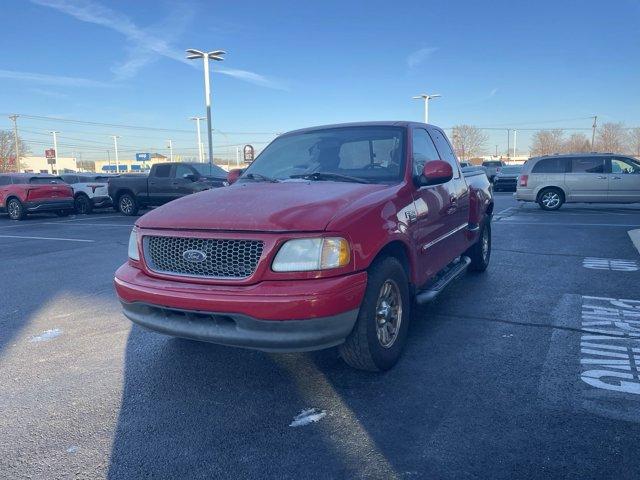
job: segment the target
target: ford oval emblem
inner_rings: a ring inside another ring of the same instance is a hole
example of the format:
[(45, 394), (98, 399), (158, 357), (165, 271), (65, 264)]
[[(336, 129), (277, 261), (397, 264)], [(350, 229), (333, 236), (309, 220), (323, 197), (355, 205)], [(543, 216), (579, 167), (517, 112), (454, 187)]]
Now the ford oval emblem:
[(206, 253), (202, 251), (198, 250), (187, 250), (183, 252), (183, 259), (188, 262), (195, 263), (200, 263), (204, 261), (207, 257)]

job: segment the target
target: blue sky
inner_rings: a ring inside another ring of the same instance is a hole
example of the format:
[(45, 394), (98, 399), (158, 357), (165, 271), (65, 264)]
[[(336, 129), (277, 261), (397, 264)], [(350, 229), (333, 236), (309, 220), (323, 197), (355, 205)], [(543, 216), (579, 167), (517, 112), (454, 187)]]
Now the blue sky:
[[(162, 127), (175, 132), (146, 132), (21, 118), (27, 139), (47, 141), (41, 134), (48, 129), (60, 130), (63, 144), (75, 146), (108, 144), (107, 133), (117, 133), (131, 149), (163, 145), (166, 137), (172, 137), (177, 149), (193, 147), (194, 125), (187, 117), (204, 114), (201, 65), (184, 59), (185, 48), (227, 50), (227, 60), (213, 65), (214, 128), (232, 135), (215, 137), (218, 143), (264, 142), (273, 136), (258, 132), (279, 132), (311, 125), (348, 121), (422, 118), (422, 105), (410, 97), (422, 92), (442, 94), (431, 105), (430, 122), (445, 127), (465, 122), (485, 127), (590, 127), (589, 115), (598, 114), (602, 121), (623, 121), (629, 126), (640, 126), (640, 1), (622, 0), (605, 4), (593, 1), (482, 2), (380, 1), (264, 2), (192, 1), (16, 0), (3, 0), (3, 27), (0, 69), (0, 111), (102, 122)], [(505, 133), (491, 132), (490, 143), (506, 147)], [(523, 130), (518, 136), (524, 148), (529, 134)], [(9, 127), (9, 121), (2, 115), (0, 128)]]

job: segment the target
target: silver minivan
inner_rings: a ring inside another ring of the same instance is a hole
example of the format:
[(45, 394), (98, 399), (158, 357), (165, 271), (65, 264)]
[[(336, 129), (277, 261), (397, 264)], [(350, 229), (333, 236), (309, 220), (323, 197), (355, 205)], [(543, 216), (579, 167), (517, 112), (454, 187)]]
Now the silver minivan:
[(640, 202), (640, 161), (627, 156), (612, 154), (587, 153), (589, 154), (569, 154), (535, 157), (528, 160), (524, 165), (518, 181), (515, 198), (520, 201), (537, 202), (543, 210), (557, 210), (566, 202), (603, 203), (631, 203)]

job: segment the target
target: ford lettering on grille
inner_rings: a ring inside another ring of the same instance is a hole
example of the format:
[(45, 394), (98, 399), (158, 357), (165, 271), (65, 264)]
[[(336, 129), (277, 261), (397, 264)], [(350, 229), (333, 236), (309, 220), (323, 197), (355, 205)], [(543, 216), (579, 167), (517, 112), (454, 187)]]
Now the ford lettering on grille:
[(256, 240), (194, 238), (185, 237), (143, 236), (143, 248), (145, 261), (149, 269), (155, 272), (172, 275), (207, 278), (236, 279), (248, 278), (255, 272), (264, 248), (263, 242)]

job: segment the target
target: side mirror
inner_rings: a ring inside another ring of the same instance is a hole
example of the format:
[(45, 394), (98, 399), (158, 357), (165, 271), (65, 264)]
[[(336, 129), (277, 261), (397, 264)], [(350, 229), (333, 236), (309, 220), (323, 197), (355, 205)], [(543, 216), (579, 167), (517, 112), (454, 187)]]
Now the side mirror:
[(183, 178), (190, 181), (195, 182), (197, 179), (196, 175), (192, 173), (187, 173), (183, 175)]
[(244, 169), (233, 169), (228, 172), (227, 177), (227, 181), (230, 185), (231, 184), (235, 183), (242, 174), (244, 171)]
[(427, 186), (441, 184), (450, 181), (453, 177), (453, 169), (449, 163), (441, 160), (433, 160), (425, 163), (421, 176), (419, 178), (419, 186)]

